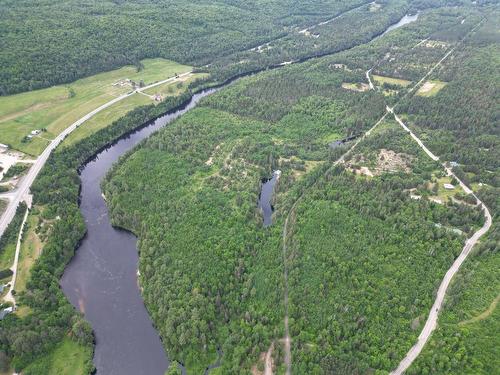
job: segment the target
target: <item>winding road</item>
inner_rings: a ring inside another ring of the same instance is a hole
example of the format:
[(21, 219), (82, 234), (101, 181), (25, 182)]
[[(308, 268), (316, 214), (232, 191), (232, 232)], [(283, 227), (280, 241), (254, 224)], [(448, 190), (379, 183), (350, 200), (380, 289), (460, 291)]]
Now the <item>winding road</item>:
[[(460, 180), (454, 173), (447, 163), (443, 163), (442, 165), (448, 175), (454, 177), (459, 183), (465, 193), (473, 195), (477, 202), (477, 206), (481, 207), (485, 218), (485, 224), (467, 240), (460, 254), (446, 273), (440, 285), (433, 305), (430, 311), (426, 322), (417, 340), (417, 343), (409, 350), (396, 369), (391, 372), (390, 375), (402, 375), (412, 364), (421, 352), (433, 332), (437, 328), (438, 315), (442, 308), (446, 292), (452, 279), (481, 237), (490, 229), (492, 222), (491, 214), (485, 204), (475, 195), (473, 191)], [(454, 46), (412, 87), (398, 103), (404, 98), (414, 92), (456, 49), (459, 45), (484, 22), (484, 18), (476, 25)], [(386, 106), (387, 114), (392, 114), (397, 123), (404, 129), (427, 155), (434, 161), (440, 161), (439, 157), (430, 151), (421, 140), (401, 119), (394, 111), (394, 108)], [(371, 89), (374, 89), (370, 76), (372, 68), (365, 73)]]
[[(480, 238), (490, 229), (492, 222), (491, 214), (485, 204), (455, 175), (450, 167), (443, 163), (443, 166), (449, 176), (455, 177), (466, 194), (471, 194), (477, 199), (477, 205), (481, 207), (485, 218), (485, 224), (469, 238), (466, 242), (461, 253), (448, 270), (440, 285), (433, 305), (430, 311), (426, 322), (419, 336), (416, 344), (411, 348), (395, 370), (390, 373), (392, 375), (401, 375), (409, 368), (421, 352), (431, 335), (437, 326), (438, 315), (441, 310), (447, 290), (452, 279), (457, 272)], [(427, 155), (435, 161), (439, 161), (439, 157), (433, 154), (423, 143), (403, 122), (394, 112), (392, 108), (387, 107), (388, 112), (392, 113), (397, 122), (405, 129), (424, 151)]]
[[(446, 163), (442, 163), (443, 167), (446, 171), (448, 175), (454, 177), (459, 183), (461, 187), (466, 194), (471, 194), (475, 197), (477, 204), (482, 209), (485, 219), (484, 225), (469, 238), (466, 242), (461, 253), (448, 270), (440, 285), (433, 305), (430, 311), (426, 322), (419, 336), (416, 344), (412, 347), (401, 361), (396, 369), (391, 372), (390, 375), (401, 375), (408, 369), (418, 356), (429, 339), (432, 333), (437, 326), (438, 315), (442, 307), (445, 295), (453, 276), (456, 274), (478, 240), (490, 229), (492, 222), (491, 214), (485, 204), (475, 195), (473, 191), (460, 180)], [(460, 44), (476, 30), (484, 21), (484, 19), (479, 22), (454, 46), (414, 85), (408, 91), (398, 103), (409, 95), (416, 91), (427, 79), (456, 49)], [(426, 154), (434, 161), (439, 161), (439, 157), (430, 151), (421, 140), (397, 115), (392, 107), (386, 106), (386, 112), (392, 114), (397, 123), (406, 131)], [(366, 72), (366, 77), (369, 83), (370, 89), (375, 89), (370, 76), (373, 67)]]

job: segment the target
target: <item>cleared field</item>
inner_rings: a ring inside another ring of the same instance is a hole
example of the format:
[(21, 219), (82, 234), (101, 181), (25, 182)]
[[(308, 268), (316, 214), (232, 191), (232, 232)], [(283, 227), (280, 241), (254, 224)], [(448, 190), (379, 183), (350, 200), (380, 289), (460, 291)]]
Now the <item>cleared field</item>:
[[(67, 137), (62, 144), (63, 148), (69, 146), (87, 137), (101, 129), (108, 126), (133, 109), (139, 106), (158, 102), (152, 98), (142, 94), (136, 94), (121, 101), (102, 111), (87, 121)], [(170, 96), (179, 95), (186, 90), (190, 82), (208, 75), (209, 74), (199, 73), (182, 77), (175, 81), (166, 83), (149, 89), (144, 91), (145, 94), (153, 96), (158, 95), (164, 98)]]
[(82, 375), (87, 374), (89, 362), (92, 358), (92, 354), (90, 349), (82, 346), (68, 338), (65, 338), (54, 350), (47, 355), (35, 361), (22, 372), (24, 373), (31, 374), (62, 375)]
[(176, 82), (172, 83), (167, 83), (148, 89), (143, 92), (149, 95), (156, 95), (158, 94), (164, 97), (169, 96), (173, 96), (178, 95), (183, 92), (190, 83), (197, 79), (205, 78), (210, 75), (206, 73), (194, 73), (180, 78)]
[[(146, 85), (192, 70), (189, 66), (181, 65), (171, 61), (162, 59), (148, 59), (141, 62), (144, 67), (140, 72), (135, 66), (129, 66), (76, 81), (70, 84), (4, 97), (0, 97), (0, 143), (8, 144), (14, 148), (32, 155), (38, 155), (55, 136), (72, 123), (89, 112), (112, 99), (132, 90), (131, 80), (137, 83), (143, 81)], [(22, 141), (34, 130), (45, 129), (47, 130), (27, 141)]]
[(38, 220), (38, 215), (30, 214), (27, 221), (26, 232), (24, 233), (20, 251), (18, 267), (16, 283), (16, 292), (24, 291), (27, 283), (32, 265), (41, 253), (43, 245), (35, 230)]
[(441, 89), (447, 85), (447, 82), (437, 81), (438, 80), (434, 80), (432, 81), (427, 81), (421, 86), (417, 92), (417, 95), (422, 96), (428, 97), (436, 95)]
[(444, 177), (438, 178), (436, 181), (437, 187), (437, 191), (433, 197), (433, 198), (437, 199), (443, 203), (445, 203), (458, 192), (461, 190), (456, 185), (454, 189), (448, 189), (444, 188), (444, 184), (451, 184), (452, 180), (450, 177), (446, 176)]
[(405, 87), (407, 86), (412, 82), (410, 81), (396, 78), (383, 76), (375, 75), (371, 76), (373, 77), (373, 78), (378, 84), (382, 84), (386, 83), (395, 85), (399, 85)]
[(367, 91), (370, 89), (369, 85), (368, 85), (364, 83), (342, 83), (342, 88), (349, 90), (354, 91), (362, 92)]

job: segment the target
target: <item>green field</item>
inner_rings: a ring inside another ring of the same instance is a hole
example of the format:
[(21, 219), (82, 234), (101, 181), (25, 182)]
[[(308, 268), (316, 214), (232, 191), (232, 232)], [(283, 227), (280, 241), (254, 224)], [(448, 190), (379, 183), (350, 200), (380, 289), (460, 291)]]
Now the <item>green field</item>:
[(208, 73), (195, 73), (183, 77), (174, 83), (169, 82), (149, 89), (144, 91), (145, 94), (152, 95), (159, 94), (163, 96), (163, 97), (167, 96), (171, 96), (178, 95), (183, 91), (184, 91), (188, 84), (194, 81), (194, 80), (208, 77)]
[(29, 366), (23, 371), (23, 375), (83, 375), (89, 373), (89, 366), (91, 366), (92, 353), (90, 348), (85, 347), (66, 337), (54, 350), (45, 356), (40, 358)]
[(38, 214), (31, 212), (26, 223), (26, 224), (20, 251), (16, 284), (16, 292), (24, 291), (29, 277), (31, 267), (42, 251), (43, 244), (39, 237), (35, 231), (39, 218)]
[[(144, 68), (138, 72), (136, 67), (130, 66), (82, 79), (67, 85), (54, 86), (50, 88), (8, 96), (0, 98), (0, 143), (8, 144), (14, 148), (32, 155), (37, 155), (41, 153), (50, 140), (75, 121), (94, 109), (114, 98), (132, 90), (132, 86), (128, 84), (113, 86), (116, 82), (127, 79), (137, 82), (142, 81), (147, 84), (166, 79), (175, 75), (189, 71), (191, 67), (183, 65), (164, 59), (149, 59), (142, 62)], [(123, 112), (119, 111), (108, 116), (118, 118), (128, 110), (138, 105), (151, 103), (151, 99), (141, 94), (142, 98), (131, 97), (126, 104), (119, 103)], [(39, 135), (34, 137), (28, 142), (22, 141), (33, 129), (47, 129)]]
[(374, 75), (372, 76), (376, 83), (383, 85), (382, 84), (386, 83), (394, 85), (399, 85), (405, 87), (407, 86), (412, 82), (410, 81), (396, 78), (383, 76), (378, 75)]
[[(137, 94), (123, 100), (104, 110), (87, 121), (67, 137), (63, 143), (63, 147), (69, 146), (80, 140), (109, 125), (136, 107), (153, 103), (159, 103), (150, 98), (141, 94)], [(208, 75), (203, 73), (193, 73), (193, 74), (180, 78), (179, 81), (170, 82), (145, 90), (144, 93), (151, 95), (159, 94), (163, 97), (179, 95), (185, 91), (189, 83)]]

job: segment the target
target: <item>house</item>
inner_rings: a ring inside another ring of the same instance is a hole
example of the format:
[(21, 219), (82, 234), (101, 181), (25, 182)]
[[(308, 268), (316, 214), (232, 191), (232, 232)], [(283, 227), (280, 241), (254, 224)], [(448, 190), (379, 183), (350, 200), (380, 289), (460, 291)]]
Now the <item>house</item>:
[(36, 129), (36, 130), (31, 131), (31, 135), (34, 136), (40, 134), (41, 130)]
[(446, 183), (443, 185), (445, 189), (450, 190), (456, 189), (455, 188), (455, 186), (451, 184), (447, 183)]

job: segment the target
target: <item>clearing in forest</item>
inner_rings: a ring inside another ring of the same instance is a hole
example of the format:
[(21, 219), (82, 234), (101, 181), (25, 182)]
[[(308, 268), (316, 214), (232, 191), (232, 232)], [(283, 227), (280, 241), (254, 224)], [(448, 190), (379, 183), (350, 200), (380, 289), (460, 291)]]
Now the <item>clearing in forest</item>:
[(422, 96), (428, 97), (436, 95), (443, 87), (447, 85), (447, 84), (448, 83), (435, 80), (431, 81), (427, 81), (421, 86), (417, 92), (417, 95)]
[(367, 91), (370, 89), (369, 85), (364, 83), (342, 83), (342, 88), (354, 91), (362, 92)]
[(66, 336), (63, 341), (52, 350), (49, 354), (38, 359), (25, 369), (26, 372), (40, 368), (44, 369), (44, 373), (48, 375), (63, 375), (82, 374), (87, 373), (91, 364), (87, 359), (92, 357), (88, 353), (91, 349), (87, 347), (84, 347)]
[(396, 78), (383, 76), (377, 75), (372, 75), (373, 79), (379, 84), (381, 85), (385, 83), (402, 86), (405, 87), (407, 86), (412, 82), (407, 80)]

